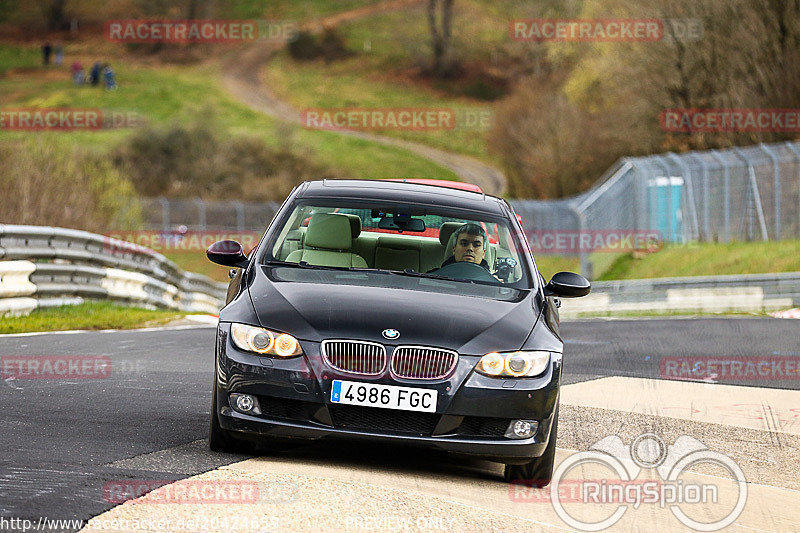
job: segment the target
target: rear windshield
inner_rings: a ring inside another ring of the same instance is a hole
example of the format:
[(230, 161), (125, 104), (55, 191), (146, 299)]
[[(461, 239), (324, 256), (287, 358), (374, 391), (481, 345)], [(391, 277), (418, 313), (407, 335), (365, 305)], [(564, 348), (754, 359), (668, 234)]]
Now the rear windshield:
[(277, 222), (281, 226), (273, 232), (262, 258), (262, 263), (293, 264), (303, 268), (378, 270), (434, 278), (442, 278), (458, 282), (503, 286), (524, 289), (531, 288), (531, 279), (520, 238), (506, 219), (467, 212), (438, 209), (434, 207), (360, 201), (317, 200), (297, 202), (290, 212)]

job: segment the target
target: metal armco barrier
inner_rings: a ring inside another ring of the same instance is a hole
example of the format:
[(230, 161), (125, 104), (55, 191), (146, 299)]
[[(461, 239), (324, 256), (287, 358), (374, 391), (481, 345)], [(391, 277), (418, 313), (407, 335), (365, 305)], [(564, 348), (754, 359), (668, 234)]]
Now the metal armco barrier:
[[(630, 232), (657, 231), (665, 243), (753, 241), (800, 239), (800, 142), (786, 142), (716, 150), (622, 158), (604, 173), (592, 188), (576, 196), (557, 200), (516, 199), (509, 202), (522, 220), (525, 231), (584, 233), (611, 231)], [(190, 229), (205, 230), (209, 220), (215, 229), (262, 231), (278, 210), (279, 204), (273, 202), (251, 203), (190, 199), (144, 198), (142, 202), (147, 227), (168, 230), (183, 224)], [(580, 255), (581, 272), (591, 278), (593, 271), (588, 251), (561, 255)]]
[(769, 274), (734, 275), (680, 278), (671, 278), (594, 282), (589, 296), (572, 300), (562, 299), (561, 315), (565, 317), (575, 317), (585, 315), (617, 314), (627, 312), (651, 312), (658, 313), (681, 312), (760, 312), (800, 307), (800, 273), (775, 273)]
[(204, 276), (185, 272), (162, 255), (152, 250), (88, 232), (62, 228), (0, 224), (0, 314), (26, 314), (37, 308), (78, 304), (87, 299), (109, 300), (152, 307), (169, 308), (184, 311), (216, 314), (224, 303), (227, 284), (215, 282)]

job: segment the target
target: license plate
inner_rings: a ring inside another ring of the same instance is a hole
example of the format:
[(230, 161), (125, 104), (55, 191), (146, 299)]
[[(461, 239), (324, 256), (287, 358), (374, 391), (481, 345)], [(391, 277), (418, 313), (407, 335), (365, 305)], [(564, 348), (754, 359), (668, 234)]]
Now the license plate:
[(416, 388), (335, 380), (332, 383), (331, 402), (336, 403), (392, 409), (428, 412), (436, 412), (437, 391), (429, 389)]

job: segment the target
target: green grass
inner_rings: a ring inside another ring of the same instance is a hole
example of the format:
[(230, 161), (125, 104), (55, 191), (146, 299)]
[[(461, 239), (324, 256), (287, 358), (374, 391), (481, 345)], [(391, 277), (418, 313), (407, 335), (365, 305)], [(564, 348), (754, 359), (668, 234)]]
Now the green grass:
[[(588, 258), (592, 265), (595, 281), (603, 281), (673, 277), (681, 277), (789, 272), (800, 272), (800, 240), (768, 242), (737, 242), (728, 244), (710, 243), (695, 243), (684, 245), (668, 245), (658, 252), (642, 255), (611, 253), (593, 253)], [(535, 254), (537, 266), (545, 279), (549, 280), (555, 272), (564, 271), (580, 272), (580, 259), (576, 256), (562, 256), (542, 254)]]
[(216, 281), (226, 282), (230, 281), (228, 274), (230, 268), (213, 263), (208, 259), (204, 251), (194, 252), (172, 252), (164, 253), (162, 250), (163, 255), (175, 263), (183, 270), (204, 275)]
[(38, 49), (14, 46), (0, 46), (0, 78), (10, 69), (23, 68), (33, 68), (41, 65), (41, 57)]
[(580, 273), (580, 262), (578, 257), (566, 257), (540, 254), (535, 256), (536, 266), (547, 283), (555, 273), (559, 272), (566, 271)]
[(648, 254), (636, 259), (631, 253), (619, 256), (612, 266), (600, 275), (598, 280), (637, 279), (668, 277), (676, 277), (793, 272), (800, 272), (800, 241), (758, 242), (739, 242), (727, 244), (703, 243), (667, 246), (659, 252)]
[[(357, 178), (376, 178), (406, 176), (456, 178), (452, 172), (403, 149), (337, 135), (330, 132), (305, 130), (298, 126), (287, 126), (236, 101), (223, 90), (219, 82), (219, 70), (214, 66), (146, 66), (120, 60), (114, 64), (119, 86), (118, 91), (105, 91), (98, 87), (76, 87), (71, 82), (67, 67), (62, 67), (62, 72), (51, 70), (20, 73), (4, 78), (0, 84), (0, 98), (4, 108), (25, 107), (48, 108), (57, 107), (95, 108), (134, 113), (151, 123), (178, 122), (202, 119), (213, 113), (221, 125), (231, 133), (256, 135), (272, 146), (287, 145), (293, 150), (302, 153), (343, 176)], [(78, 145), (103, 150), (111, 149), (131, 134), (131, 129), (95, 131), (29, 132), (0, 131), (0, 141), (35, 135), (39, 138), (65, 147)], [(0, 45), (0, 51), (9, 50), (8, 46)]]
[[(581, 273), (580, 257), (576, 256), (563, 256), (548, 254), (535, 254), (536, 265), (547, 282), (555, 273), (563, 271)], [(596, 279), (601, 276), (615, 263), (620, 254), (606, 253), (596, 253), (588, 255), (588, 260), (592, 264), (593, 274), (592, 278)]]
[(438, 96), (427, 91), (412, 88), (407, 85), (371, 78), (363, 72), (363, 59), (359, 56), (326, 65), (323, 61), (295, 62), (285, 52), (277, 55), (266, 69), (267, 83), (281, 97), (300, 110), (309, 109), (324, 111), (328, 109), (349, 108), (369, 109), (382, 108), (409, 108), (423, 110), (452, 110), (456, 118), (454, 129), (432, 129), (428, 131), (384, 130), (373, 132), (417, 142), (491, 162), (486, 145), (486, 132), (479, 128), (461, 127), (458, 117), (468, 113), (476, 120), (482, 117), (481, 113), (492, 111), (486, 104)]
[(161, 325), (185, 315), (173, 310), (151, 310), (140, 308), (123, 306), (109, 302), (88, 302), (78, 305), (35, 310), (27, 316), (19, 317), (4, 317), (0, 323), (0, 334), (46, 331), (71, 330), (125, 329)]
[(376, 3), (377, 0), (293, 0), (289, 1), (273, 0), (225, 0), (220, 3), (220, 7), (225, 10), (226, 16), (233, 18), (256, 18), (263, 17), (280, 18), (290, 20), (305, 20), (311, 18), (317, 18), (361, 7), (365, 5)]
[[(490, 163), (498, 163), (487, 150), (487, 138), (491, 123), (492, 104), (480, 99), (480, 94), (486, 91), (479, 80), (446, 82), (422, 81), (416, 77), (420, 67), (428, 66), (431, 59), (426, 3), (409, 8), (373, 14), (341, 24), (337, 29), (354, 53), (352, 57), (330, 63), (322, 61), (294, 61), (285, 51), (277, 55), (266, 69), (267, 82), (281, 97), (300, 109), (352, 107), (367, 108), (390, 108), (411, 107), (455, 109), (458, 117), (462, 112), (489, 113), (489, 124), (476, 127), (460, 125), (453, 130), (411, 131), (386, 130), (381, 133), (472, 156)], [(491, 51), (508, 44), (507, 26), (510, 15), (507, 9), (500, 10), (493, 2), (466, 1), (455, 4), (453, 48), (459, 59), (467, 63), (491, 64)], [(508, 9), (514, 10), (513, 2), (501, 2)]]

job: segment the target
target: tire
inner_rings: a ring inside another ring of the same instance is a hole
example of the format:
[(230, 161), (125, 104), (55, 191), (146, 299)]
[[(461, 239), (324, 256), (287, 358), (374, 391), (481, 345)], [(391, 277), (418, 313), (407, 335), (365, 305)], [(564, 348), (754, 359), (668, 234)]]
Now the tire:
[(508, 464), (505, 466), (504, 477), (505, 481), (509, 483), (516, 482), (523, 482), (537, 488), (542, 488), (550, 484), (552, 477), (554, 466), (558, 421), (558, 408), (557, 406), (551, 429), (548, 444), (542, 456), (535, 458), (529, 462), (521, 465), (512, 465)]
[(210, 450), (215, 452), (232, 453), (247, 453), (251, 451), (247, 443), (234, 437), (230, 431), (224, 429), (220, 426), (218, 417), (217, 394), (216, 379), (215, 379), (212, 396), (212, 405), (209, 429), (208, 442)]

